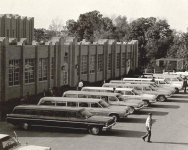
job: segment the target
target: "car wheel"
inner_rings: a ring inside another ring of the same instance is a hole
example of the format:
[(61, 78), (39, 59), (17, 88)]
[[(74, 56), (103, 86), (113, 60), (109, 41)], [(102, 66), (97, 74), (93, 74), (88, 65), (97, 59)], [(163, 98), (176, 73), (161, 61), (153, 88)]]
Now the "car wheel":
[(116, 114), (111, 114), (110, 116), (114, 118), (115, 122), (117, 122), (117, 121), (119, 118), (120, 117)]
[(150, 102), (147, 100), (143, 100), (144, 104), (145, 108), (146, 107), (150, 106)]
[(90, 134), (97, 135), (101, 132), (101, 128), (99, 127), (93, 126), (95, 127), (90, 127), (89, 130)]
[(164, 95), (160, 95), (158, 98), (158, 101), (162, 101), (160, 102), (166, 101), (166, 97)]
[(23, 123), (23, 126), (22, 126), (24, 130), (28, 130), (29, 128), (29, 124), (27, 123)]

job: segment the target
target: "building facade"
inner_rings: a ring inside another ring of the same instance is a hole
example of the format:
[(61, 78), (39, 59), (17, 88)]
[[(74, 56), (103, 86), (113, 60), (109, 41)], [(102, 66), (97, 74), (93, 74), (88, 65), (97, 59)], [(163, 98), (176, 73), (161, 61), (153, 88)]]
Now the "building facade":
[(18, 41), (22, 40), (22, 38), (25, 38), (27, 41), (27, 43), (31, 43), (33, 41), (34, 31), (34, 18), (32, 17), (23, 17), (18, 15), (8, 14), (0, 14), (0, 37), (14, 38)]
[(74, 38), (66, 38), (68, 39), (60, 38), (55, 38), (48, 42), (43, 45), (39, 45), (36, 43), (32, 43), (32, 45), (25, 45), (24, 43), (20, 45), (13, 45), (9, 42), (8, 38), (0, 38), (0, 97), (1, 101), (6, 101), (10, 99), (23, 97), (29, 93), (31, 95), (37, 94), (54, 87), (60, 87), (66, 85), (73, 87), (77, 86), (78, 82), (81, 80), (90, 82), (94, 82), (111, 79), (124, 76), (128, 73), (130, 69), (134, 71), (138, 66), (138, 41), (133, 41), (126, 43), (118, 43), (114, 40), (100, 40), (95, 43), (79, 42)]

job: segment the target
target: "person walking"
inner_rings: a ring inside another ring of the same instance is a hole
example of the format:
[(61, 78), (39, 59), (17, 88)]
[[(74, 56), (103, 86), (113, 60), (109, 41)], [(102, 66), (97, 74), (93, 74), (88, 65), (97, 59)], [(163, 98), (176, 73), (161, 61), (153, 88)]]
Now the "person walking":
[(145, 138), (148, 137), (147, 142), (151, 142), (150, 137), (151, 139), (151, 134), (152, 120), (152, 113), (149, 113), (147, 119), (146, 120), (146, 124), (145, 122), (147, 132), (146, 133), (143, 137), (142, 135), (142, 138), (145, 142)]
[(184, 93), (186, 93), (187, 82), (187, 78), (185, 77), (184, 76), (183, 85)]

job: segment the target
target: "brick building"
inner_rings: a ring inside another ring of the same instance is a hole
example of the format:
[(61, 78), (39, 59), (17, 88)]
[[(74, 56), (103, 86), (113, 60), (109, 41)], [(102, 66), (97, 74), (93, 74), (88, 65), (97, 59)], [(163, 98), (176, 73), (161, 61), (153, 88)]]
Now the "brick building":
[(11, 41), (14, 37), (17, 41), (24, 40), (21, 38), (26, 38), (28, 43), (31, 43), (33, 39), (34, 29), (34, 18), (32, 17), (23, 17), (18, 15), (8, 14), (0, 14), (0, 37), (8, 37)]
[(133, 41), (126, 43), (118, 43), (114, 40), (99, 40), (98, 42), (91, 44), (92, 43), (77, 42), (75, 38), (69, 39), (59, 38), (55, 38), (48, 42), (44, 45), (38, 45), (34, 42), (33, 45), (10, 45), (8, 38), (0, 38), (0, 93), (1, 101), (6, 101), (13, 98), (18, 97), (18, 98), (27, 95), (28, 91), (32, 95), (37, 94), (54, 87), (60, 87), (64, 85), (68, 85), (73, 87), (77, 85), (80, 80), (91, 82), (101, 81), (115, 78), (120, 77), (128, 73), (130, 69), (134, 70), (138, 65), (138, 45), (137, 41)]

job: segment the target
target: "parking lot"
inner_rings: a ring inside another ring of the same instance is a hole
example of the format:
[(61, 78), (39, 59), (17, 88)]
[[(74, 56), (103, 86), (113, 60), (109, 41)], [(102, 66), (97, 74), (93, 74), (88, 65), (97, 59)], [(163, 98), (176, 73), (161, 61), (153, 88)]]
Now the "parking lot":
[[(0, 133), (3, 133), (13, 135), (13, 131), (15, 130), (18, 136), (21, 143), (26, 143), (44, 146), (48, 146), (52, 148), (52, 150), (73, 150), (77, 149), (82, 150), (118, 150), (122, 149), (137, 150), (143, 149), (144, 150), (160, 150), (188, 150), (188, 94), (183, 94), (182, 91), (180, 93), (173, 96), (169, 98), (167, 102), (158, 102), (154, 104), (150, 107), (142, 110), (133, 115), (129, 115), (128, 118), (121, 120), (116, 124), (110, 132), (104, 132), (98, 136), (91, 135), (86, 131), (61, 129), (45, 128), (33, 128), (29, 131), (25, 131), (17, 128), (4, 122), (0, 122)], [(140, 137), (145, 134), (145, 122), (148, 112), (151, 112), (153, 115), (153, 119), (152, 138), (151, 136), (152, 143), (144, 142)]]

